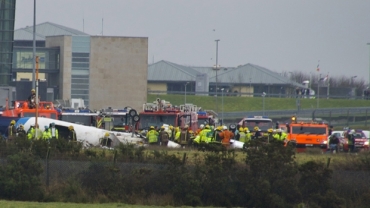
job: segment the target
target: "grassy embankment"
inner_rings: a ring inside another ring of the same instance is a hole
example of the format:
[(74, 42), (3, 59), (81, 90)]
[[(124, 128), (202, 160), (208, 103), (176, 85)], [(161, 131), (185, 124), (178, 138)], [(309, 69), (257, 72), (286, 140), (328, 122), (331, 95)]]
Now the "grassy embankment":
[(98, 208), (102, 207), (107, 208), (118, 208), (116, 207), (125, 208), (147, 208), (145, 207), (158, 208), (163, 206), (150, 206), (138, 205), (134, 205), (115, 203), (94, 204), (71, 203), (54, 202), (50, 203), (30, 202), (9, 201), (0, 200), (0, 207), (5, 208)]
[[(261, 111), (263, 103), (262, 97), (233, 97), (224, 96), (224, 112), (254, 111)], [(339, 99), (319, 99), (319, 108), (332, 108), (355, 107), (366, 107), (370, 105), (370, 100), (361, 100)], [(265, 110), (292, 110), (296, 109), (296, 98), (273, 98), (265, 97)], [(187, 103), (191, 103), (203, 108), (207, 110), (216, 110), (216, 98), (212, 96), (203, 96), (187, 95), (186, 98)], [(148, 102), (153, 102), (157, 98), (171, 102), (174, 105), (180, 105), (184, 103), (184, 95), (164, 95), (148, 94), (147, 99)], [(317, 104), (317, 99), (301, 99), (301, 109), (309, 109), (316, 108)], [(218, 97), (218, 109), (221, 111), (222, 97)]]

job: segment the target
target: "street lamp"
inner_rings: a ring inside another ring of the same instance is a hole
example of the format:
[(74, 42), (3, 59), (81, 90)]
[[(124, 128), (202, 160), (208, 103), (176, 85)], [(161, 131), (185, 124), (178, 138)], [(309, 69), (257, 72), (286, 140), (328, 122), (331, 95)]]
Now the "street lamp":
[(186, 107), (186, 88), (189, 83), (190, 82), (187, 82), (184, 84), (185, 88), (185, 94), (184, 99), (185, 97), (184, 103)]
[(218, 42), (220, 41), (218, 38), (216, 41), (215, 39), (216, 45), (216, 63), (215, 67), (216, 73), (216, 89), (215, 87), (216, 91), (216, 111), (218, 114), (218, 97), (217, 99), (218, 92), (218, 72), (219, 68), (218, 61)]
[(353, 88), (353, 83), (354, 83), (353, 79), (354, 79), (358, 76), (352, 76), (351, 79), (351, 84), (350, 82), (351, 87), (350, 85), (351, 89), (351, 96), (354, 97), (355, 97), (356, 94), (354, 89)]
[(263, 116), (265, 116), (265, 99), (266, 93), (264, 92), (262, 93), (263, 103)]
[(223, 126), (224, 112), (224, 100), (223, 96), (224, 88), (221, 89), (222, 93), (222, 123), (221, 123)]
[(351, 88), (353, 85), (353, 79), (354, 79), (358, 76), (352, 76), (351, 79)]

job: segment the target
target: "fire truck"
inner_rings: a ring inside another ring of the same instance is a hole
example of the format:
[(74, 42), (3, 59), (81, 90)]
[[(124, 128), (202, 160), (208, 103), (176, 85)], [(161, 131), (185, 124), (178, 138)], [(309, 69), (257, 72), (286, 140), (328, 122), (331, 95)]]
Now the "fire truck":
[(88, 109), (78, 109), (66, 108), (62, 108), (58, 117), (60, 117), (57, 119), (64, 121), (73, 123), (80, 124), (88, 126), (95, 126), (96, 124), (96, 118), (98, 115), (99, 114)]
[(137, 130), (145, 130), (152, 126), (159, 128), (165, 124), (170, 125), (181, 128), (187, 125), (195, 132), (198, 128), (198, 114), (197, 116), (198, 108), (196, 105), (189, 104), (177, 106), (173, 106), (170, 102), (157, 98), (153, 103), (147, 103), (143, 104), (143, 111), (139, 113), (140, 117), (140, 121), (139, 121), (137, 126)]
[[(131, 130), (130, 128), (133, 122), (131, 118), (134, 118), (134, 122), (139, 120), (139, 118), (136, 111), (130, 108), (120, 109), (111, 109), (113, 108), (102, 109), (96, 112), (93, 112), (88, 109), (79, 109), (65, 108), (60, 111), (59, 120), (80, 124), (88, 126), (95, 126), (95, 127), (112, 131), (116, 131), (127, 132)], [(134, 127), (131, 129), (135, 129)]]
[(205, 124), (211, 125), (215, 125), (215, 120), (214, 116), (210, 114), (206, 111), (199, 111), (197, 112), (198, 118), (198, 127), (202, 124), (207, 125)]
[(137, 122), (141, 119), (140, 118), (137, 114), (136, 110), (127, 107), (123, 109), (114, 109), (110, 108), (104, 109), (98, 112), (98, 114), (96, 118), (96, 127), (114, 131), (128, 132), (136, 129), (136, 124), (133, 122)]
[(304, 119), (299, 120), (296, 116), (292, 116), (290, 124), (287, 124), (287, 139), (291, 142), (295, 143), (298, 148), (314, 147), (318, 147), (323, 149), (327, 148), (329, 130), (328, 125), (322, 122), (303, 121)]

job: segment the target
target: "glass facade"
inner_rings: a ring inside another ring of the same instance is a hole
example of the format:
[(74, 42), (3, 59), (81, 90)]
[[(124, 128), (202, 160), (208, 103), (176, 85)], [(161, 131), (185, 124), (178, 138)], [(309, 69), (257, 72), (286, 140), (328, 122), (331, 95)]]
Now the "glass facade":
[[(45, 69), (46, 70), (59, 70), (59, 62), (60, 52), (59, 48), (37, 48), (36, 50), (36, 54), (39, 58), (39, 69), (41, 70)], [(33, 49), (31, 48), (22, 48), (14, 47), (13, 60), (13, 71), (25, 71), (21, 69), (26, 69), (31, 73), (32, 73), (33, 67), (32, 63), (33, 61)]]
[(16, 0), (0, 0), (0, 85), (9, 85), (12, 73), (11, 74), (12, 65), (11, 67), (12, 61), (12, 54), (14, 34), (14, 28), (15, 10)]
[(90, 64), (89, 66), (90, 54), (90, 36), (72, 36), (72, 59), (71, 82), (71, 98), (80, 98), (84, 100), (87, 107), (89, 104), (89, 70)]

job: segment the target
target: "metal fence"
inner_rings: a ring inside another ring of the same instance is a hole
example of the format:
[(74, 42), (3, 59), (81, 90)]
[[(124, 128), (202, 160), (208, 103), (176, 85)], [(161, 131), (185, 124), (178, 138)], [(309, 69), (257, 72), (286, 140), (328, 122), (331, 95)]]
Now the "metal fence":
[[(325, 94), (315, 95), (303, 95), (297, 94), (293, 92), (288, 92), (284, 93), (266, 93), (265, 96), (267, 98), (298, 98), (319, 99), (351, 99), (355, 100), (362, 99), (370, 100), (370, 97), (360, 93), (356, 94), (350, 94), (348, 93), (340, 95), (330, 95)], [(223, 91), (215, 92), (200, 92), (188, 91), (187, 90), (186, 95), (190, 95), (211, 96), (229, 96), (250, 97), (262, 97), (263, 93), (258, 93), (226, 92), (221, 92)], [(148, 90), (147, 93), (150, 94), (154, 94), (161, 95), (166, 94), (185, 95), (185, 91), (158, 91)]]
[(331, 108), (315, 109), (293, 110), (279, 110), (261, 111), (239, 112), (224, 112), (224, 120), (230, 122), (239, 122), (242, 118), (250, 116), (259, 116), (264, 115), (271, 118), (275, 121), (284, 122), (289, 122), (292, 115), (299, 117), (306, 118), (310, 118), (313, 120), (317, 120), (319, 119), (331, 125), (338, 126), (370, 126), (370, 107), (357, 107), (355, 108)]

